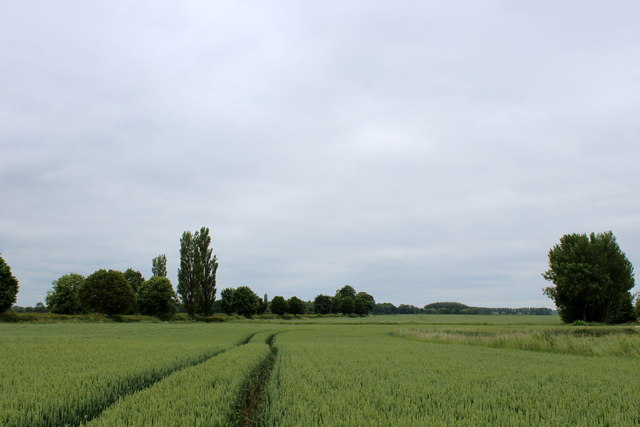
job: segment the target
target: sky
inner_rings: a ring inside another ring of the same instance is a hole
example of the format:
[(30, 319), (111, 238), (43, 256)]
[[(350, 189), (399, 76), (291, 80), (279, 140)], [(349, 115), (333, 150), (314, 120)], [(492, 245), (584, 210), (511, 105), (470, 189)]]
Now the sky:
[(638, 1), (374, 1), (123, 1), (33, 1), (0, 3), (0, 252), (20, 282), (17, 304), (27, 306), (44, 300), (53, 280), (71, 272), (87, 275), (99, 269), (135, 269), (150, 277), (152, 257), (166, 253), (170, 278), (176, 287), (181, 233), (209, 226), (219, 264), (216, 288), (250, 286), (257, 294), (312, 299), (320, 293), (330, 295), (346, 284), (373, 295), (377, 301), (420, 306), (437, 301), (456, 301), (479, 307), (554, 307), (542, 291), (548, 251), (564, 234), (613, 231), (631, 263), (640, 266), (640, 42)]

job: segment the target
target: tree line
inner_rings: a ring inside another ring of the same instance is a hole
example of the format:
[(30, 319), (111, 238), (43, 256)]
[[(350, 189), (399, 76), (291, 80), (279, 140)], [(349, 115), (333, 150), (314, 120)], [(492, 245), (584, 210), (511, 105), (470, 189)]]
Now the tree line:
[(550, 315), (555, 314), (553, 310), (548, 308), (540, 307), (506, 308), (480, 307), (469, 306), (458, 302), (438, 302), (428, 304), (422, 307), (418, 307), (413, 305), (403, 304), (396, 306), (390, 303), (377, 303), (374, 309), (374, 314), (458, 314), (481, 315), (491, 315), (495, 314), (504, 315), (514, 315), (518, 314), (535, 315)]
[[(297, 315), (314, 312), (322, 314), (337, 313), (361, 315), (372, 313), (375, 306), (375, 299), (365, 292), (356, 292), (354, 288), (348, 285), (337, 290), (335, 296), (318, 295), (314, 301), (303, 301), (295, 295), (287, 299), (279, 295), (269, 301), (267, 295), (261, 298), (247, 286), (223, 289), (216, 302), (216, 275), (218, 267), (218, 258), (213, 253), (209, 228), (203, 227), (195, 232), (185, 231), (180, 238), (180, 265), (178, 271), (177, 293), (167, 275), (167, 258), (164, 253), (152, 259), (152, 277), (146, 280), (141, 272), (130, 268), (125, 271), (100, 269), (86, 277), (77, 273), (66, 274), (54, 281), (46, 296), (47, 307), (41, 304), (37, 311), (48, 311), (59, 314), (103, 313), (108, 315), (135, 314), (151, 315), (164, 319), (172, 318), (180, 310), (192, 318), (199, 316), (208, 317), (216, 311), (249, 317), (259, 314), (272, 313), (278, 315)], [(5, 311), (14, 303), (17, 292), (17, 280), (9, 273), (8, 277), (16, 283), (2, 288), (12, 292), (13, 298), (7, 298)], [(10, 268), (2, 259), (1, 272)]]
[[(54, 313), (71, 314), (94, 312), (109, 314), (142, 313), (169, 319), (181, 307), (190, 317), (212, 315), (216, 306), (216, 276), (218, 261), (212, 250), (209, 228), (203, 227), (195, 232), (185, 231), (180, 240), (180, 260), (177, 294), (167, 276), (166, 255), (162, 254), (152, 260), (152, 277), (146, 281), (140, 272), (130, 269), (124, 272), (101, 269), (86, 277), (76, 273), (67, 274), (54, 281), (46, 299), (48, 309)], [(544, 288), (544, 293), (553, 300), (563, 321), (622, 323), (635, 320), (640, 312), (640, 298), (636, 298), (635, 311), (630, 291), (635, 285), (633, 266), (619, 247), (612, 232), (564, 235), (548, 253), (549, 269), (542, 276), (554, 285)], [(312, 301), (303, 301), (294, 296), (287, 299), (278, 295), (269, 302), (266, 295), (261, 299), (249, 287), (227, 288), (222, 291), (218, 307), (225, 312), (249, 316), (267, 312), (296, 315), (312, 311), (319, 314), (341, 313), (347, 315), (424, 313), (429, 314), (550, 314), (552, 310), (545, 308), (497, 308), (471, 307), (460, 303), (444, 302), (428, 304), (421, 308), (411, 305), (401, 304), (397, 307), (390, 303), (377, 304), (372, 296), (348, 285), (337, 290), (334, 296), (320, 294)], [(0, 255), (0, 314), (15, 305), (18, 288), (18, 281), (5, 261)], [(42, 311), (44, 305), (40, 304), (33, 311)]]

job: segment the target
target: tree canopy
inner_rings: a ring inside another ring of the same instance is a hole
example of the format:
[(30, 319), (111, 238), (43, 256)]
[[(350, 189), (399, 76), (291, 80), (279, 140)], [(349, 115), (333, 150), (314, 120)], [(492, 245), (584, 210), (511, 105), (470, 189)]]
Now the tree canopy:
[(218, 261), (211, 248), (211, 240), (208, 228), (204, 227), (194, 233), (185, 230), (180, 240), (180, 266), (178, 272), (178, 293), (188, 314), (192, 317), (197, 312), (205, 316), (212, 314), (216, 290), (216, 274), (218, 266)]
[(213, 255), (213, 251), (211, 247), (211, 239), (208, 227), (202, 227), (199, 232), (196, 232), (193, 239), (194, 245), (194, 276), (198, 289), (198, 308), (200, 313), (204, 316), (212, 315), (215, 298), (216, 286), (216, 274), (218, 266), (217, 256)]
[(288, 304), (286, 300), (281, 296), (275, 296), (272, 300), (270, 304), (270, 308), (272, 313), (279, 315), (281, 315), (285, 314), (288, 310)]
[(167, 277), (167, 258), (165, 254), (162, 254), (152, 259), (152, 274), (156, 276)]
[(248, 286), (242, 286), (235, 289), (229, 288), (224, 289), (221, 293), (221, 304), (225, 313), (230, 314), (235, 313), (249, 317), (256, 315), (262, 302), (258, 295), (253, 292)]
[(305, 305), (303, 301), (297, 297), (295, 296), (294, 296), (289, 299), (287, 303), (288, 307), (288, 312), (293, 315), (304, 314), (305, 310)]
[(321, 314), (327, 314), (331, 313), (333, 304), (332, 297), (325, 295), (321, 294), (315, 297), (314, 304), (314, 309), (316, 313)]
[(0, 314), (11, 308), (16, 301), (19, 286), (18, 281), (13, 275), (9, 266), (0, 255)]
[[(133, 290), (136, 295), (140, 287), (145, 280), (141, 272), (129, 268), (123, 273), (125, 278), (129, 283)], [(166, 268), (165, 271), (166, 273)]]
[(82, 310), (79, 298), (79, 290), (85, 279), (82, 275), (75, 273), (69, 273), (52, 282), (52, 289), (47, 293), (46, 302), (49, 309), (52, 313), (63, 314), (79, 314)]
[(86, 278), (79, 289), (79, 300), (84, 309), (90, 312), (95, 312), (107, 314), (126, 314), (132, 311), (135, 307), (136, 300), (133, 290), (121, 272), (113, 270), (106, 270), (102, 269), (95, 272)]
[(612, 231), (602, 233), (580, 234), (569, 234), (562, 237), (559, 244), (552, 247), (548, 254), (549, 268), (542, 276), (555, 285), (544, 288), (544, 293), (553, 300), (563, 321), (572, 322), (577, 320), (616, 323), (622, 323), (633, 319), (633, 310), (629, 291), (635, 284), (632, 265), (620, 248)]
[(149, 315), (158, 317), (162, 319), (169, 319), (176, 313), (176, 296), (171, 283), (168, 278), (160, 276), (153, 276), (142, 284), (138, 293), (138, 306), (141, 314)]

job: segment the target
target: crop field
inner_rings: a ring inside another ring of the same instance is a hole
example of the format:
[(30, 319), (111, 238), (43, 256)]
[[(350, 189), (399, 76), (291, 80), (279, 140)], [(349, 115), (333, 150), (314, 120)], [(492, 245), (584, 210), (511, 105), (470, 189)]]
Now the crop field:
[(427, 319), (412, 315), (372, 317), (350, 323), (348, 318), (283, 321), (243, 321), (211, 324), (191, 323), (99, 323), (0, 324), (0, 426), (160, 426), (263, 425), (268, 426), (333, 425), (640, 425), (640, 333), (636, 327), (586, 327), (560, 326), (557, 318), (529, 319), (525, 316), (431, 316)]

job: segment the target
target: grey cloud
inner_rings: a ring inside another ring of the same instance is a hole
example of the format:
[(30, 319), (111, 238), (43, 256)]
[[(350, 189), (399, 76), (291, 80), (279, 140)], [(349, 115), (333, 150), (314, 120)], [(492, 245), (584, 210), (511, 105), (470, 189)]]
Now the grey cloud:
[(51, 281), (72, 270), (86, 275), (98, 268), (136, 268), (149, 276), (151, 257), (167, 252), (173, 282), (178, 264), (178, 241), (182, 231), (209, 225), (220, 262), (219, 287), (247, 284), (260, 293), (294, 295), (307, 299), (349, 283), (387, 302), (423, 304), (440, 299), (503, 306), (552, 305), (541, 293), (547, 251), (564, 233), (613, 230), (633, 263), (640, 254), (636, 171), (639, 56), (636, 2), (499, 2), (330, 2), (307, 4), (296, 2), (71, 2), (62, 5), (46, 2), (5, 4), (0, 9), (0, 185), (4, 193), (0, 218), (0, 249), (21, 282), (19, 304), (32, 304), (43, 299)]

